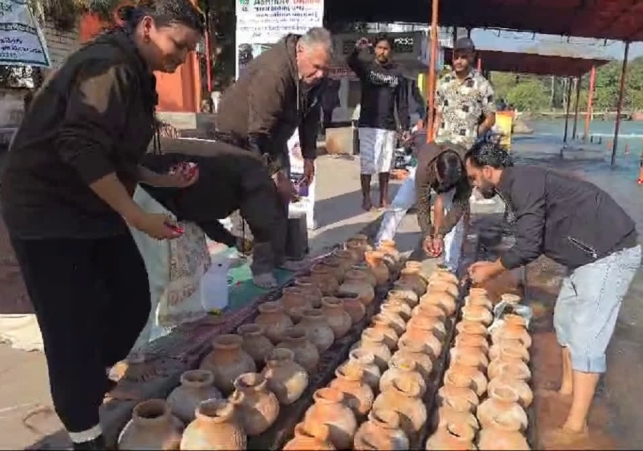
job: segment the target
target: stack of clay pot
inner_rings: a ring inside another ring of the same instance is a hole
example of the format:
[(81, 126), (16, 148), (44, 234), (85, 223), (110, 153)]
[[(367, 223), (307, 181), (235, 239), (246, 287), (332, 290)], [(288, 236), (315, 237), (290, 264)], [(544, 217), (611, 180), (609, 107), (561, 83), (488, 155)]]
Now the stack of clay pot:
[(467, 449), (493, 450), (525, 450), (529, 449), (524, 433), (527, 427), (527, 416), (524, 409), (532, 403), (533, 395), (527, 383), (530, 377), (528, 349), (531, 341), (524, 319), (516, 314), (505, 315), (490, 335), (488, 329), (494, 320), (492, 309), (493, 305), (484, 289), (472, 288), (461, 309), (462, 319), (456, 326), (456, 336), (454, 345), (449, 354), (449, 366), (444, 376), (444, 384), (438, 392), (439, 407), (434, 419), (435, 432), (426, 442), (426, 449), (458, 450)]

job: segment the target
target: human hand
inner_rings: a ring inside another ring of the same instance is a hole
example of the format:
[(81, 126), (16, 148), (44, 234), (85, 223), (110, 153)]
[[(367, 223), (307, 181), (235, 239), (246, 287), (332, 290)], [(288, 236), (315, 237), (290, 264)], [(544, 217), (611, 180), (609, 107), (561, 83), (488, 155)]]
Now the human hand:
[(403, 130), (400, 136), (400, 140), (403, 144), (404, 143), (408, 142), (411, 138), (411, 132), (407, 130), (404, 131)]
[(162, 179), (163, 187), (181, 188), (185, 188), (190, 186), (197, 182), (199, 177), (199, 169), (197, 163), (183, 162), (172, 167), (168, 173), (161, 175)]
[(284, 200), (289, 201), (295, 201), (299, 198), (298, 193), (296, 188), (289, 178), (284, 175), (280, 170), (273, 177), (277, 190)]
[(179, 237), (183, 234), (183, 230), (180, 228), (175, 220), (168, 216), (163, 214), (149, 213), (144, 213), (130, 221), (131, 226), (148, 235), (159, 240), (170, 239), (174, 239)]
[(306, 184), (310, 185), (312, 182), (314, 178), (315, 174), (315, 167), (314, 160), (309, 159), (305, 159), (304, 162), (304, 170), (303, 177), (305, 181)]
[(443, 237), (437, 236), (427, 236), (424, 240), (423, 244), (423, 248), (427, 255), (432, 256), (430, 257), (436, 258), (440, 256), (443, 252), (444, 246)]
[(355, 45), (359, 50), (362, 50), (370, 46), (371, 45), (369, 40), (368, 39), (368, 38), (363, 37), (359, 39), (358, 39)]
[(472, 264), (469, 268), (468, 273), (472, 282), (476, 284), (482, 284), (497, 275), (498, 271), (497, 264), (494, 262), (484, 261), (480, 261)]

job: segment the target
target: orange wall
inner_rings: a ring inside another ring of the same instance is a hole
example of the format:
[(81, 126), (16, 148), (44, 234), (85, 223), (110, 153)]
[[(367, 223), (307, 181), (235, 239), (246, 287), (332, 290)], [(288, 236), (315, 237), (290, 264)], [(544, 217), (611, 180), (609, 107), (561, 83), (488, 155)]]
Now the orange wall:
[[(157, 91), (159, 98), (158, 111), (173, 112), (199, 112), (201, 101), (201, 81), (197, 54), (193, 52), (188, 57), (186, 63), (182, 65), (172, 74), (156, 72), (157, 82)], [(79, 36), (82, 43), (91, 39), (102, 30), (105, 24), (94, 15), (84, 14), (81, 19), (79, 26)]]

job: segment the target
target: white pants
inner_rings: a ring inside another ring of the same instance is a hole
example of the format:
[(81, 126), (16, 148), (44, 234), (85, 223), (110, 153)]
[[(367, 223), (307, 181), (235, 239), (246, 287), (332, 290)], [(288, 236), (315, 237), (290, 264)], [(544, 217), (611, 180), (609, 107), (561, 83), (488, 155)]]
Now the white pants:
[[(415, 176), (416, 168), (409, 168), (409, 175), (400, 188), (392, 202), (385, 213), (383, 219), (377, 238), (378, 243), (384, 240), (389, 240), (393, 239), (401, 221), (408, 211), (415, 203), (416, 198), (415, 187)], [(464, 217), (462, 217), (449, 233), (444, 236), (444, 262), (448, 269), (455, 272), (457, 269), (464, 237)], [(451, 209), (455, 188), (443, 194), (442, 195), (445, 214)]]

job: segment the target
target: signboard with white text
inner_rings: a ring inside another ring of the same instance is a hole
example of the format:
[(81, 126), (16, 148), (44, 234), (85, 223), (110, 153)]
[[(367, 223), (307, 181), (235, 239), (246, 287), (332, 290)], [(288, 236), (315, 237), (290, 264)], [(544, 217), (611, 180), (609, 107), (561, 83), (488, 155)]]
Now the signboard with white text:
[(50, 67), (51, 64), (46, 42), (41, 30), (30, 11), (27, 0), (0, 0), (0, 65), (15, 66), (25, 66)]

